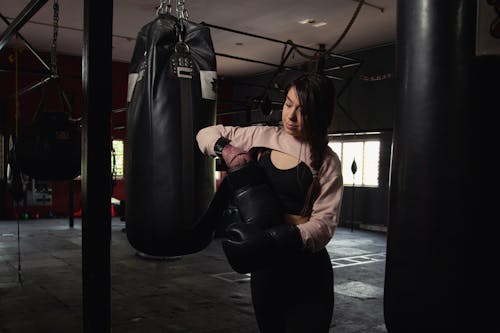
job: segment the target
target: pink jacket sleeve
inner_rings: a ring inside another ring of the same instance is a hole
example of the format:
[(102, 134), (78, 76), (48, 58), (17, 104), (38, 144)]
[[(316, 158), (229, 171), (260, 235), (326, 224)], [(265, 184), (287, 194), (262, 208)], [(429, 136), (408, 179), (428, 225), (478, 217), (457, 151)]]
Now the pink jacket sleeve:
[(218, 125), (211, 126), (201, 129), (197, 134), (196, 138), (200, 149), (205, 155), (215, 156), (214, 149), (215, 142), (222, 136), (230, 140), (231, 144), (246, 151), (253, 147), (267, 147), (279, 150), (282, 145), (287, 141), (285, 135), (284, 137), (276, 126), (258, 126), (238, 127)]
[(314, 203), (311, 216), (308, 222), (298, 225), (305, 248), (313, 252), (318, 251), (325, 247), (334, 235), (335, 229), (339, 222), (340, 212), (343, 194), (343, 180), (340, 166), (340, 162), (336, 154), (332, 152), (325, 160), (319, 172), (320, 192), (318, 197)]
[[(321, 188), (319, 195), (314, 204), (311, 216), (308, 222), (298, 225), (305, 248), (313, 252), (318, 251), (325, 247), (334, 235), (335, 229), (339, 222), (340, 210), (343, 192), (343, 183), (340, 162), (336, 154), (328, 148), (328, 152), (318, 175)], [(196, 136), (199, 148), (206, 155), (215, 156), (214, 149), (215, 142), (222, 136), (230, 140), (232, 145), (247, 151), (254, 147), (265, 147), (281, 151), (298, 158), (310, 167), (311, 163), (309, 153), (302, 143), (274, 126), (260, 126), (238, 127), (216, 125), (201, 129)]]

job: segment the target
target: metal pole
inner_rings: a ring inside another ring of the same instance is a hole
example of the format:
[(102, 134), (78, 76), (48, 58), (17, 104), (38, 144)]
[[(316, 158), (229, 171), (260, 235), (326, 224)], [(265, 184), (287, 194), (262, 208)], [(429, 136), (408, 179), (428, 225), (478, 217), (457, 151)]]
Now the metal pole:
[(82, 61), (83, 107), (82, 152), (82, 261), (83, 303), (83, 333), (106, 333), (111, 331), (110, 276), (111, 206), (111, 158), (110, 153), (111, 149), (110, 116), (112, 105), (112, 39), (113, 1), (89, 0), (84, 0), (84, 27)]
[[(293, 43), (292, 41), (284, 41), (264, 36), (254, 34), (224, 27), (206, 23), (205, 21), (200, 23), (209, 27), (239, 34), (247, 36), (265, 40), (277, 43), (286, 44), (296, 47), (316, 52), (320, 51), (320, 49), (313, 48)], [(356, 61), (355, 59), (343, 56), (336, 54), (331, 53), (327, 54), (331, 57), (334, 57), (350, 61)]]
[(49, 0), (32, 0), (21, 12), (12, 22), (0, 37), (0, 51), (10, 40), (22, 27), (26, 22)]
[[(17, 31), (17, 36), (22, 40), (25, 45), (39, 61), (48, 71), (50, 71), (50, 67), (49, 66), (38, 54), (27, 40), (18, 32)], [(0, 18), (8, 25), (10, 25), (11, 24), (4, 15), (0, 14)]]
[(354, 227), (354, 220), (355, 202), (355, 184), (353, 180), (352, 193), (351, 210), (351, 223), (350, 228), (351, 232), (353, 231)]
[(355, 202), (355, 175), (357, 171), (357, 165), (354, 157), (352, 164), (351, 165), (351, 170), (353, 177), (352, 195), (351, 208), (351, 232), (353, 231), (354, 227), (354, 222)]
[[(300, 72), (305, 72), (295, 67), (294, 67), (276, 64), (257, 60), (240, 57), (216, 52), (215, 55), (229, 58), (244, 61), (265, 65), (278, 68), (281, 68), (285, 70), (290, 70)], [(322, 74), (326, 77), (337, 80), (344, 80), (346, 79), (336, 76)]]
[(74, 180), (69, 180), (68, 184), (69, 190), (68, 200), (69, 202), (68, 206), (69, 216), (69, 224), (70, 228), (73, 228), (74, 226)]

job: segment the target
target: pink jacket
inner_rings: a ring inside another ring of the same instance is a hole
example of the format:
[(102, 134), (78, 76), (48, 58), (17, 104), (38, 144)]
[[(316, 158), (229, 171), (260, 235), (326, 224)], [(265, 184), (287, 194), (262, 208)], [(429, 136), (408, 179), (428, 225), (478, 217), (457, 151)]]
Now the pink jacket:
[[(343, 192), (343, 181), (341, 171), (341, 166), (338, 156), (328, 147), (325, 158), (318, 174), (321, 189), (318, 197), (314, 204), (311, 216), (307, 222), (298, 225), (305, 248), (313, 252), (317, 251), (325, 247), (333, 236), (336, 226), (338, 225)], [(310, 151), (307, 144), (300, 141), (288, 134), (279, 127), (275, 126), (259, 126), (237, 127), (216, 125), (204, 128), (199, 131), (196, 137), (200, 149), (205, 155), (215, 156), (214, 149), (215, 142), (222, 136), (230, 140), (232, 145), (247, 151), (254, 147), (264, 147), (279, 151), (295, 157), (307, 164), (315, 175), (311, 165)]]

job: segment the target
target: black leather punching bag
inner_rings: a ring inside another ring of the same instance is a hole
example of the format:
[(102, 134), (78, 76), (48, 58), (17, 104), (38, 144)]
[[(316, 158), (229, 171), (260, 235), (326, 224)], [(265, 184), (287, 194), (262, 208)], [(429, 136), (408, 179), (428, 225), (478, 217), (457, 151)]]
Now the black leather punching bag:
[(72, 120), (69, 114), (61, 111), (57, 112), (49, 112), (44, 110), (37, 113), (35, 119), (21, 130), (15, 146), (15, 158), (17, 166), (23, 173), (35, 179), (40, 180), (59, 181), (70, 180), (80, 175), (81, 167), (81, 133), (79, 121)]
[(216, 100), (216, 60), (209, 28), (168, 14), (159, 14), (154, 20), (142, 27), (138, 35), (129, 71), (129, 105), (127, 110), (125, 175), (126, 185), (126, 227), (128, 240), (137, 251), (154, 256), (171, 256), (193, 253), (203, 248), (211, 241), (213, 232), (212, 228), (200, 228), (198, 223), (214, 195), (214, 160), (199, 153), (194, 135), (200, 128), (215, 124)]
[(423, 0), (409, 1), (398, 1), (398, 37), (397, 50), (398, 106), (394, 128), (393, 154), (391, 169), (390, 211), (384, 297), (384, 311), (386, 327), (389, 333), (456, 332), (463, 330), (467, 315), (461, 315), (467, 307), (465, 289), (465, 274), (467, 267), (465, 257), (465, 226), (475, 221), (471, 217), (471, 196), (478, 192), (471, 190), (472, 178), (471, 165), (475, 159), (470, 138), (478, 135), (470, 125), (476, 111), (473, 101), (475, 61), (474, 57), (475, 3), (465, 0), (447, 2)]

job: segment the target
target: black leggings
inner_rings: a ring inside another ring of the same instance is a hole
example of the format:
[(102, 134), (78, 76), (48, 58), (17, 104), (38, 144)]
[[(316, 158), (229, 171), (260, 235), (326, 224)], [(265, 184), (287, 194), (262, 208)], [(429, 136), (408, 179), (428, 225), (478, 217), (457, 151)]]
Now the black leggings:
[(328, 333), (333, 313), (334, 300), (333, 289), (333, 272), (330, 258), (327, 251), (324, 249), (318, 252), (303, 254), (286, 263), (277, 264), (270, 268), (251, 273), (251, 291), (255, 314), (259, 328), (262, 333), (279, 333), (284, 332), (289, 333), (293, 332), (316, 333)]

